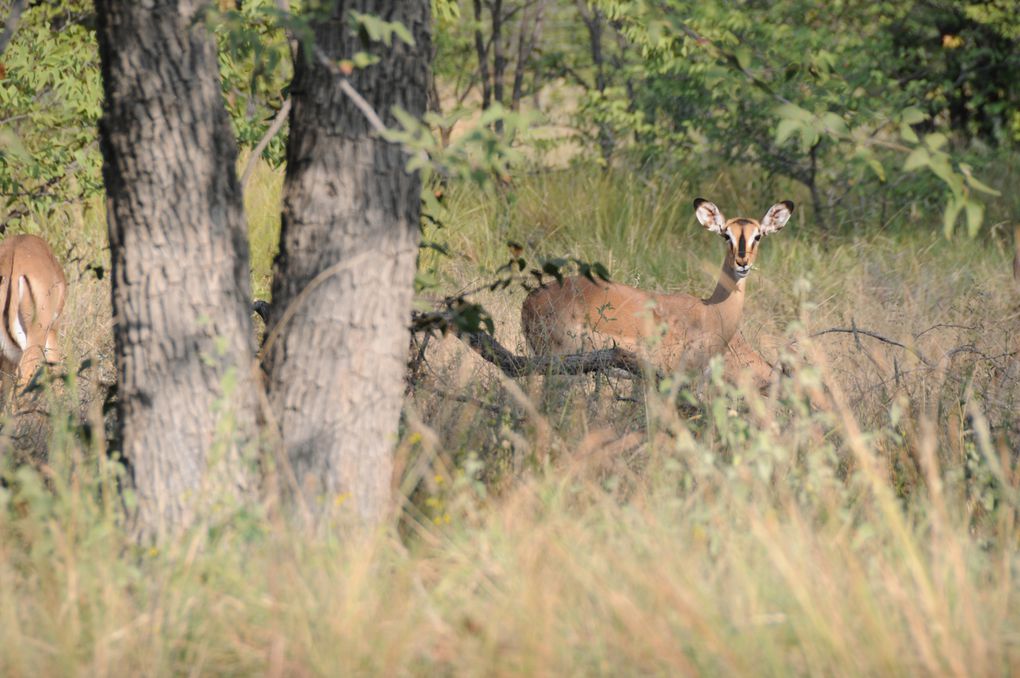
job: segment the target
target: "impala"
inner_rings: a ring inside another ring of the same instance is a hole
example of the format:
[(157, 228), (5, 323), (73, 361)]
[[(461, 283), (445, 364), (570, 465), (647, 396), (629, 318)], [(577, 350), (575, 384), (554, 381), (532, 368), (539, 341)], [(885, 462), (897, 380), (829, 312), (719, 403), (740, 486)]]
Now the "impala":
[(712, 295), (704, 300), (685, 294), (658, 294), (615, 283), (595, 282), (581, 276), (564, 279), (560, 285), (543, 286), (529, 294), (522, 307), (522, 326), (528, 345), (538, 355), (568, 354), (614, 346), (633, 353), (646, 362), (666, 372), (704, 369), (712, 355), (724, 354), (728, 372), (748, 369), (758, 385), (772, 369), (737, 333), (745, 302), (745, 282), (758, 253), (761, 239), (784, 228), (794, 209), (794, 203), (787, 201), (774, 204), (760, 221), (743, 218), (726, 220), (715, 204), (700, 198), (694, 201), (696, 218), (707, 230), (721, 236), (727, 245), (719, 281)]
[(17, 235), (4, 239), (0, 246), (0, 316), (2, 327), (0, 331), (0, 350), (6, 373), (11, 368), (17, 371), (19, 388), (27, 385), (41, 362), (59, 362), (56, 331), (66, 297), (67, 287), (64, 272), (44, 240), (32, 235)]

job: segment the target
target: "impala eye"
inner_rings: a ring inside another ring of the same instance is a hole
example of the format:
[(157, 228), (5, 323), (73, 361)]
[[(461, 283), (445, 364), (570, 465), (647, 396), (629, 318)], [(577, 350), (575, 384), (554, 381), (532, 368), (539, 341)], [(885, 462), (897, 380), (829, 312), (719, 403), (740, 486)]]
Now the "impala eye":
[(760, 233), (756, 235), (755, 234), (754, 241), (756, 243), (761, 240), (762, 236)]

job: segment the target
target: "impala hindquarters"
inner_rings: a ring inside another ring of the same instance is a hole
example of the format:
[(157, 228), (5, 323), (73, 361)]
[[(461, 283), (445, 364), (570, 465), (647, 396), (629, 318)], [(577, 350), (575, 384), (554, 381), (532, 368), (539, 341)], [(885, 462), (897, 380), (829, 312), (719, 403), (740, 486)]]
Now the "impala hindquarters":
[(26, 386), (41, 364), (59, 362), (60, 356), (57, 341), (57, 331), (67, 293), (66, 276), (46, 242), (33, 235), (17, 235), (6, 238), (0, 245), (0, 346), (5, 372), (16, 371), (19, 388)]

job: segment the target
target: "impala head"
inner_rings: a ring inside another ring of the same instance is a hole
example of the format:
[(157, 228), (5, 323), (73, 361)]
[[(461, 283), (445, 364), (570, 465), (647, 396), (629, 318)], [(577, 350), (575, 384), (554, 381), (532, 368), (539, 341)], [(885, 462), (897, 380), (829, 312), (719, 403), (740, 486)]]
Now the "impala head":
[(738, 218), (726, 220), (717, 206), (713, 203), (698, 197), (693, 203), (698, 221), (709, 231), (721, 235), (727, 243), (727, 261), (738, 279), (747, 277), (756, 258), (760, 241), (764, 236), (780, 231), (794, 212), (794, 203), (790, 201), (783, 201), (772, 206), (761, 220)]

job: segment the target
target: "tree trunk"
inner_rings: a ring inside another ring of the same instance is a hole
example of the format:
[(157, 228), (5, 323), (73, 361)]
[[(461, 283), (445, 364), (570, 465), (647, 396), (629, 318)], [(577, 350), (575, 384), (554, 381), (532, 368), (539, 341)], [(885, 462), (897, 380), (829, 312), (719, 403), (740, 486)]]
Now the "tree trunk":
[(490, 78), (488, 68), (488, 51), (481, 28), (482, 24), (482, 5), (481, 0), (474, 0), (473, 4), (476, 26), (474, 32), (474, 40), (479, 69), (479, 74), (482, 91), (482, 110), (488, 109), (491, 104), (491, 95), (492, 97)]
[[(385, 518), (389, 509), (392, 457), (401, 407), (419, 229), (421, 177), (405, 172), (407, 157), (401, 148), (375, 136), (365, 117), (338, 86), (337, 78), (303, 47), (295, 66), (280, 253), (275, 263), (272, 309), (265, 355), (271, 403), (304, 506), (321, 516), (341, 507), (369, 525)], [(399, 106), (416, 118), (425, 112), (427, 63), (430, 52), (428, 1), (398, 2), (332, 0), (328, 16), (312, 24), (319, 55), (335, 60), (349, 58), (358, 51), (372, 51), (381, 61), (354, 72), (349, 81), (390, 126), (393, 122), (392, 107)], [(414, 48), (395, 39), (392, 46), (361, 44), (349, 29), (348, 14), (351, 9), (403, 23), (416, 39)]]
[(96, 0), (105, 100), (100, 135), (112, 257), (112, 290), (119, 393), (118, 432), (137, 496), (136, 527), (143, 539), (187, 526), (197, 516), (207, 518), (214, 507), (229, 508), (251, 488), (252, 476), (242, 456), (254, 437), (253, 329), (249, 313), (250, 297), (248, 250), (241, 192), (235, 170), (237, 150), (221, 95), (215, 46), (202, 21), (203, 4), (184, 0)]
[[(523, 96), (523, 83), (526, 70), (530, 63), (531, 54), (540, 38), (547, 0), (539, 0), (530, 22), (527, 6), (523, 11), (519, 29), (517, 55), (511, 97), (511, 109), (519, 112), (521, 100)], [(536, 85), (533, 91), (538, 89)]]
[[(587, 0), (577, 0), (576, 4), (580, 15), (589, 35), (589, 45), (592, 62), (595, 68), (595, 90), (603, 96), (608, 85), (608, 79), (605, 72), (605, 60), (603, 50), (603, 31), (607, 24), (605, 16), (597, 7), (589, 7)], [(597, 122), (598, 131), (597, 139), (605, 169), (611, 166), (612, 157), (615, 149), (615, 140), (611, 127), (605, 122), (601, 120)]]
[[(504, 83), (506, 64), (502, 34), (503, 22), (503, 15), (502, 0), (492, 0), (490, 8), (492, 23), (493, 67), (492, 79), (493, 83), (493, 100), (500, 105), (505, 105), (504, 92)], [(502, 135), (504, 127), (502, 119), (497, 119), (494, 126), (496, 133)]]

